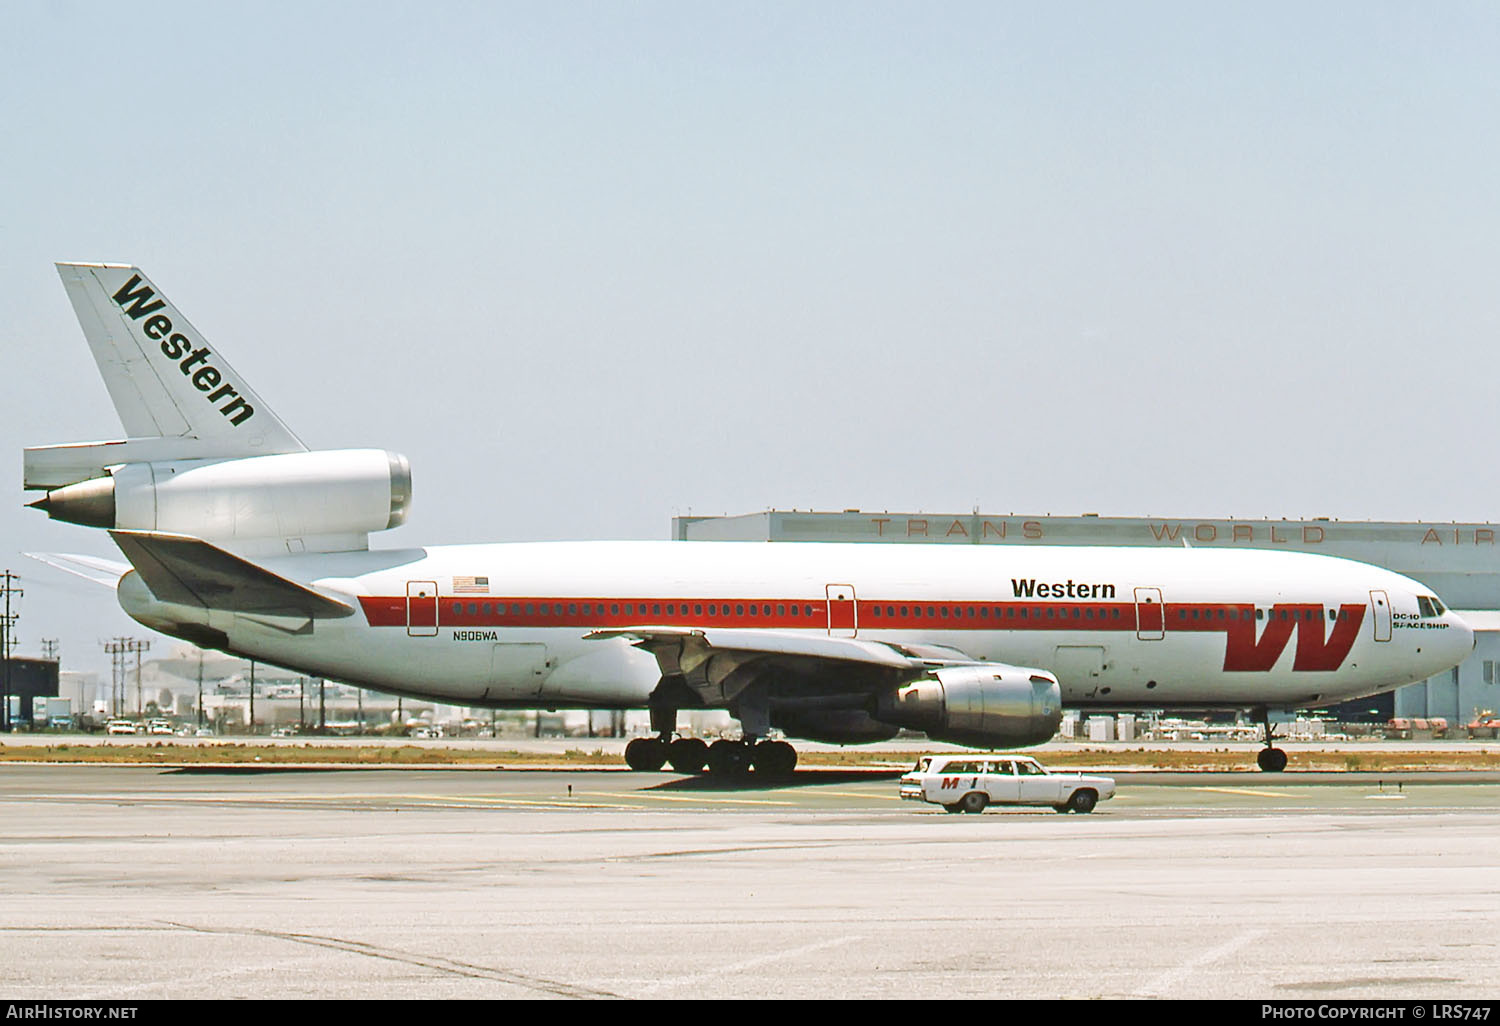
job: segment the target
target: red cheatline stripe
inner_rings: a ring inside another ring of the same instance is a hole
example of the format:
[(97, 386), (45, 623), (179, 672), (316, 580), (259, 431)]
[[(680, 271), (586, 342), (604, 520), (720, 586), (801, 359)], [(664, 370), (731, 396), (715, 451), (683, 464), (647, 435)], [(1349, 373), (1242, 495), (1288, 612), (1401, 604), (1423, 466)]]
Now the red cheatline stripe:
[[(832, 606), (834, 628), (854, 626), (849, 602), (781, 599), (687, 600), (512, 597), (483, 599), (449, 596), (437, 600), (439, 624), (445, 627), (573, 627), (589, 629), (646, 624), (684, 626), (827, 630)], [(1134, 605), (1127, 603), (1019, 603), (883, 602), (859, 600), (856, 618), (861, 629), (995, 630), (999, 629), (1135, 631)], [(360, 601), (372, 626), (406, 626), (408, 599), (397, 597), (360, 597)], [(415, 616), (431, 626), (433, 600), (413, 599)]]
[[(825, 600), (761, 599), (704, 600), (589, 598), (448, 596), (436, 600), (439, 627), (569, 627), (585, 629), (650, 625), (827, 630), (830, 605), (834, 606), (834, 627), (852, 626), (846, 603)], [(860, 630), (990, 630), (1137, 631), (1136, 607), (1133, 603), (858, 601), (857, 620)], [(1223, 632), (1256, 619), (1252, 604), (1167, 604), (1164, 628), (1171, 632)], [(407, 597), (364, 596), (359, 599), (371, 626), (407, 626)], [(1315, 604), (1276, 605), (1269, 613), (1270, 619), (1329, 620), (1329, 611)], [(412, 599), (414, 621), (431, 626), (433, 599)]]

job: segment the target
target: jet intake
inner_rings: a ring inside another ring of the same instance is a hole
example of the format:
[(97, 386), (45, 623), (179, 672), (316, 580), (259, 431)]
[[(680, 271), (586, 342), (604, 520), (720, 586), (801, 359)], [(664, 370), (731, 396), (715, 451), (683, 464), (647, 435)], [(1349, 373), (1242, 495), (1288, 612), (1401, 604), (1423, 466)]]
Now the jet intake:
[(878, 701), (873, 716), (883, 722), (924, 732), (933, 740), (982, 747), (1008, 747), (1041, 744), (1055, 736), (1061, 722), (1061, 693), (1055, 676), (1040, 670), (992, 663), (938, 668), (931, 675), (882, 696)]

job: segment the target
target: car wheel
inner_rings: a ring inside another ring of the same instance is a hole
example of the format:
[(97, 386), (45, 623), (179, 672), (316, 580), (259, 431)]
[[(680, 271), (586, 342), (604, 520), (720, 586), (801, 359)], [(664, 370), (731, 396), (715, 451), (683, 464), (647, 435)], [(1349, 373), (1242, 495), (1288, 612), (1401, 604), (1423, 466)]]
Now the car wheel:
[(987, 795), (981, 792), (970, 792), (961, 799), (960, 806), (963, 812), (967, 813), (978, 814), (983, 812), (988, 803)]
[(1090, 790), (1079, 790), (1069, 798), (1068, 807), (1073, 811), (1083, 814), (1092, 813), (1097, 803), (1097, 796), (1095, 792)]

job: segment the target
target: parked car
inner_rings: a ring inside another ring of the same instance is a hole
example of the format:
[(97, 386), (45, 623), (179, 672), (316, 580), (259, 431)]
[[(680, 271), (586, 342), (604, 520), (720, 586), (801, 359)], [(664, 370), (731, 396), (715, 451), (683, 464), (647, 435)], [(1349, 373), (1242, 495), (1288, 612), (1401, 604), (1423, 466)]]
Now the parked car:
[(133, 721), (118, 719), (113, 719), (108, 721), (106, 728), (106, 733), (112, 735), (131, 735), (139, 733), (139, 726)]
[(981, 813), (988, 805), (1048, 805), (1058, 812), (1091, 813), (1099, 802), (1113, 797), (1117, 788), (1112, 777), (1051, 773), (1030, 756), (985, 756), (961, 753), (952, 755), (924, 756), (900, 781), (900, 798), (941, 804), (949, 813)]

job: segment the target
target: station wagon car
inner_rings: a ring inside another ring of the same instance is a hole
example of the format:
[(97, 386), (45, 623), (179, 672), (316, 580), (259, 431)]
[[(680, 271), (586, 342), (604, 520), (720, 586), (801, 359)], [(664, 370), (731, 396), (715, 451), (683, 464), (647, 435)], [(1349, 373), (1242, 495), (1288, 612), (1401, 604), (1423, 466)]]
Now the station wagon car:
[(1028, 756), (960, 754), (945, 756), (923, 756), (912, 770), (900, 779), (900, 798), (940, 804), (950, 813), (981, 813), (988, 805), (1030, 805), (1049, 806), (1058, 812), (1091, 813), (1099, 802), (1113, 797), (1116, 789), (1114, 779), (1101, 776), (1052, 773)]

